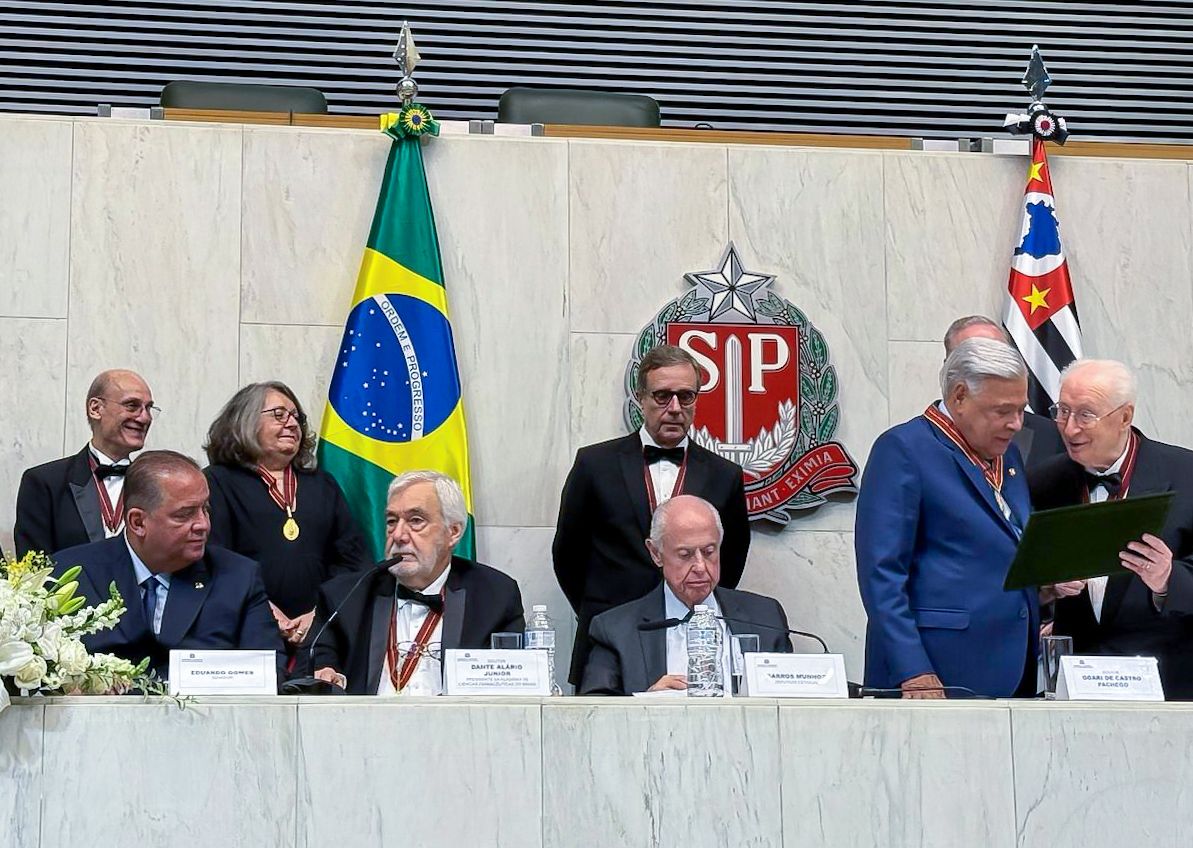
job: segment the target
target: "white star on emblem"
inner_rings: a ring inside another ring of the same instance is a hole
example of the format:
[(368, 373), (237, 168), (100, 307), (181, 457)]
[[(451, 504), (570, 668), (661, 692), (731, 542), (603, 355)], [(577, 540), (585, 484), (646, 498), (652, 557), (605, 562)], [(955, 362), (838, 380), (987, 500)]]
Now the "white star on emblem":
[(710, 319), (715, 321), (718, 317), (727, 313), (737, 313), (753, 322), (757, 321), (754, 302), (754, 294), (769, 285), (774, 279), (772, 275), (757, 274), (745, 271), (732, 243), (727, 248), (719, 269), (686, 275), (690, 282), (707, 290), (711, 296)]

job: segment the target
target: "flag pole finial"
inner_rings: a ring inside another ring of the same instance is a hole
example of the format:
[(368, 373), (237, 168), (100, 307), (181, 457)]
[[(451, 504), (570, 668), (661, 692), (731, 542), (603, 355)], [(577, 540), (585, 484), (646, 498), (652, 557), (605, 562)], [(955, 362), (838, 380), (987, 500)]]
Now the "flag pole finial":
[(399, 67), (402, 76), (395, 89), (403, 107), (409, 106), (418, 93), (418, 86), (412, 75), (414, 70), (420, 59), (408, 22), (404, 21), (393, 56)]
[(1063, 145), (1069, 135), (1064, 118), (1051, 113), (1043, 103), (1043, 98), (1052, 81), (1043, 61), (1038, 45), (1033, 44), (1027, 69), (1021, 83), (1027, 90), (1031, 99), (1026, 113), (1020, 114), (1010, 113), (1005, 116), (1004, 127), (1013, 134), (1029, 134), (1044, 141), (1053, 141)]

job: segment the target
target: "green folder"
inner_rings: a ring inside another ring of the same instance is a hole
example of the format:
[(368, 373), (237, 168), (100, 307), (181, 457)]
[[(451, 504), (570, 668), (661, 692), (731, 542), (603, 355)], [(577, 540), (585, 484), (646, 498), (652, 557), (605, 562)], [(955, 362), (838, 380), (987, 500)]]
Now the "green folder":
[(1144, 533), (1160, 534), (1175, 495), (1171, 492), (1128, 499), (1084, 504), (1034, 512), (1030, 516), (1004, 583), (1004, 589), (1011, 590), (1130, 572), (1120, 564), (1119, 553), (1126, 548), (1128, 542), (1140, 539)]

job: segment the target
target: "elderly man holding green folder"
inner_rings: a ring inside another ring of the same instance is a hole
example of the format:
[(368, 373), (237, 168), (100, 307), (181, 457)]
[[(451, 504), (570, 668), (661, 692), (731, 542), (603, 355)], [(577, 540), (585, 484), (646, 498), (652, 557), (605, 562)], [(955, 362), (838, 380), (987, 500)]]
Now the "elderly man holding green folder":
[(1050, 410), (1068, 452), (1029, 470), (1029, 485), (1035, 510), (1169, 492), (1176, 495), (1166, 524), (1159, 536), (1146, 533), (1120, 554), (1121, 564), (1130, 572), (1059, 585), (1053, 633), (1072, 636), (1078, 654), (1144, 655), (1157, 657), (1164, 689), (1169, 699), (1193, 699), (1193, 451), (1147, 439), (1133, 424), (1137, 392), (1135, 377), (1125, 365), (1117, 361), (1084, 359), (1074, 362), (1062, 372), (1058, 401)]

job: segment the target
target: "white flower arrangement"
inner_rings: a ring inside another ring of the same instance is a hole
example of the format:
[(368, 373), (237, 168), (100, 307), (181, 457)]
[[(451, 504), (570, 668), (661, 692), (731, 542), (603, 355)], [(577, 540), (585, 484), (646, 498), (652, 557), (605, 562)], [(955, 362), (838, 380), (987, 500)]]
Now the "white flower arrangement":
[(76, 595), (81, 567), (75, 566), (56, 579), (52, 577), (54, 563), (41, 552), (28, 552), (23, 558), (0, 560), (0, 711), (8, 704), (8, 690), (21, 694), (102, 694), (123, 692), (135, 687), (144, 689), (153, 683), (146, 678), (147, 658), (137, 665), (111, 654), (89, 653), (81, 637), (115, 627), (126, 607), (114, 583), (109, 586), (109, 600), (86, 608), (84, 598)]

